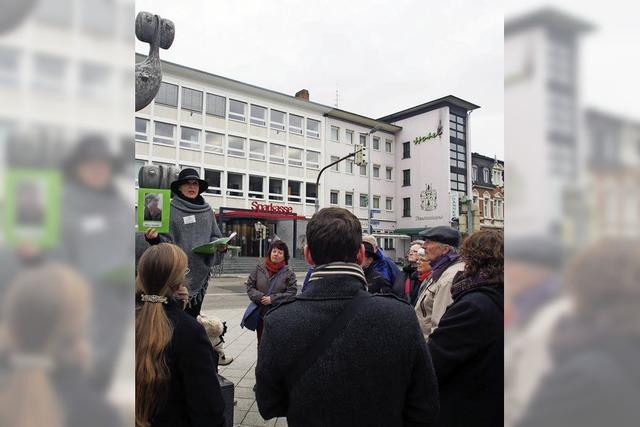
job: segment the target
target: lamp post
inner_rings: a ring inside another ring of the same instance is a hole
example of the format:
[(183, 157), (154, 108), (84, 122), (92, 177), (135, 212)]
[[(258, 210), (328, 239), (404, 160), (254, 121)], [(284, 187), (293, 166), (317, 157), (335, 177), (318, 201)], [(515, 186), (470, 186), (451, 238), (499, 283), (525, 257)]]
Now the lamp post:
[(323, 172), (327, 169), (340, 162), (352, 157), (354, 157), (362, 150), (357, 150), (329, 164), (322, 168), (318, 174), (316, 181), (316, 192), (315, 209), (315, 213), (317, 213), (319, 209), (319, 184), (320, 178)]

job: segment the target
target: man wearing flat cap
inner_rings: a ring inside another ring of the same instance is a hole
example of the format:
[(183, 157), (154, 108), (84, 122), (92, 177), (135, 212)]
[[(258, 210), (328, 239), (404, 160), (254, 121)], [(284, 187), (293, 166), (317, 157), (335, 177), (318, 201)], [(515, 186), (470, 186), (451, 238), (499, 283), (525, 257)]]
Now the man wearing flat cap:
[(425, 256), (432, 269), (432, 274), (421, 286), (415, 309), (425, 340), (436, 329), (447, 307), (452, 303), (451, 288), (455, 275), (459, 272), (464, 270), (464, 263), (457, 252), (461, 238), (458, 231), (448, 226), (437, 226), (419, 233), (424, 241), (423, 248), (425, 252)]

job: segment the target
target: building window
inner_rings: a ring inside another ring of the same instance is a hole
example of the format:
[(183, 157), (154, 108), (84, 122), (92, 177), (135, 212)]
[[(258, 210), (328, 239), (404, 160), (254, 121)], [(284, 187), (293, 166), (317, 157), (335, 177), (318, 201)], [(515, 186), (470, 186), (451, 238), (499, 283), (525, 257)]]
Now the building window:
[(410, 202), (410, 198), (403, 198), (403, 217), (410, 217), (411, 215), (411, 209)]
[(503, 218), (502, 209), (502, 200), (498, 198), (500, 196), (498, 195), (494, 196), (496, 197), (494, 201), (494, 206), (493, 214), (494, 218), (498, 219), (502, 219)]
[(224, 135), (219, 133), (211, 132), (206, 132), (205, 139), (205, 151), (213, 153), (222, 154), (224, 153)]
[(240, 197), (244, 197), (243, 186), (243, 175), (235, 173), (227, 173), (227, 195), (232, 196)]
[(250, 159), (266, 161), (266, 151), (267, 143), (262, 141), (254, 140), (250, 140), (250, 146), (249, 157)]
[(136, 117), (135, 120), (135, 140), (138, 142), (144, 142), (144, 143), (148, 142), (149, 124), (149, 120), (144, 119)]
[(403, 187), (412, 185), (411, 184), (411, 180), (410, 169), (407, 169), (403, 170), (403, 183), (402, 185)]
[(293, 181), (289, 180), (288, 183), (288, 201), (290, 202), (294, 202), (301, 203), (301, 187), (302, 183), (298, 181)]
[(311, 119), (307, 119), (307, 128), (306, 135), (309, 137), (318, 139), (320, 136), (320, 122), (316, 120)]
[(306, 193), (305, 191), (306, 200), (305, 198), (306, 203), (315, 204), (317, 196), (317, 191), (316, 184), (314, 183), (306, 183)]
[(472, 182), (477, 182), (478, 178), (478, 169), (476, 165), (473, 165), (472, 168)]
[(375, 178), (379, 178), (380, 176), (380, 165), (373, 165), (373, 177)]
[(393, 168), (391, 167), (386, 167), (385, 173), (386, 172), (385, 178), (388, 180), (392, 180), (392, 174)]
[(483, 168), (483, 181), (488, 184), (490, 182), (489, 179), (489, 169), (487, 168)]
[(285, 162), (285, 146), (271, 143), (269, 147), (270, 151), (269, 160), (270, 162), (284, 164)]
[(345, 206), (352, 207), (353, 205), (353, 193), (345, 193)]
[(246, 118), (246, 109), (247, 103), (231, 99), (229, 101), (229, 119), (236, 120), (236, 121), (245, 122)]
[(466, 169), (466, 149), (463, 143), (450, 142), (450, 163), (451, 167), (456, 167), (460, 169)]
[(154, 122), (154, 143), (164, 144), (169, 145), (175, 145), (175, 130), (176, 126), (174, 125), (161, 122)]
[(330, 204), (333, 205), (337, 205), (338, 203), (339, 192), (334, 190), (333, 189), (330, 193)]
[(365, 164), (366, 165), (361, 165), (359, 169), (360, 169), (360, 175), (362, 176), (366, 176), (367, 174), (367, 165)]
[(395, 250), (394, 245), (394, 239), (390, 238), (383, 238), (382, 241), (384, 250)]
[(380, 150), (380, 139), (377, 137), (373, 137), (372, 140), (372, 144), (373, 150)]
[(450, 186), (451, 190), (456, 191), (463, 192), (461, 193), (466, 194), (466, 175), (458, 173), (452, 172), (450, 174)]
[(491, 205), (490, 196), (486, 191), (483, 195), (483, 215), (486, 219), (491, 217), (491, 211), (490, 207)]
[(270, 115), (270, 127), (273, 129), (285, 131), (285, 124), (286, 114), (287, 113), (276, 110), (271, 110)]
[(306, 150), (306, 167), (312, 169), (319, 169), (319, 163), (320, 153)]
[(363, 145), (365, 148), (367, 145), (367, 135), (365, 134), (360, 134), (359, 137), (359, 144)]
[(260, 176), (253, 176), (249, 175), (249, 188), (248, 197), (251, 198), (264, 199), (264, 177)]
[(207, 114), (224, 118), (226, 115), (226, 98), (218, 95), (207, 93), (206, 99), (207, 103), (206, 110)]
[(227, 155), (234, 156), (245, 157), (245, 147), (246, 139), (244, 138), (228, 135), (228, 144)]
[(283, 188), (284, 180), (273, 178), (269, 178), (269, 200), (279, 201), (283, 201)]
[(173, 107), (177, 107), (178, 103), (178, 86), (170, 83), (162, 82), (158, 91), (155, 98), (155, 103), (158, 104), (165, 105)]
[(388, 139), (386, 139), (385, 142), (385, 152), (388, 153), (392, 153), (392, 140)]
[(267, 109), (264, 107), (256, 105), (250, 105), (250, 123), (254, 125), (262, 126), (266, 126)]
[(366, 208), (368, 205), (368, 195), (366, 194), (361, 193), (359, 199), (359, 206), (362, 208)]
[(351, 174), (353, 174), (354, 162), (352, 159), (348, 159), (347, 158), (345, 167), (346, 169), (346, 173)]
[(353, 131), (351, 130), (345, 130), (345, 142), (349, 144), (353, 144)]
[(208, 189), (204, 191), (207, 193), (221, 195), (221, 172), (216, 170), (204, 169), (204, 178), (208, 184)]
[(450, 112), (449, 118), (450, 124), (450, 137), (458, 139), (465, 142), (465, 117)]
[(139, 183), (139, 176), (141, 168), (145, 166), (146, 165), (146, 161), (137, 159), (135, 159), (135, 184), (136, 188), (138, 187)]
[[(340, 171), (339, 167), (339, 163), (334, 164), (336, 165), (331, 166), (331, 170), (339, 172)], [(339, 160), (339, 157), (335, 156), (331, 156), (330, 159), (330, 164)]]
[(184, 148), (196, 149), (200, 149), (200, 136), (201, 132), (200, 130), (187, 127), (182, 127), (181, 125), (180, 131), (181, 129), (180, 146)]
[(403, 154), (402, 159), (410, 158), (411, 157), (410, 152), (411, 148), (410, 146), (410, 142), (405, 142), (401, 145), (403, 145)]
[(494, 168), (492, 171), (492, 184), (497, 186), (501, 186), (502, 184), (502, 175), (501, 170), (497, 169), (499, 168)]
[(339, 137), (340, 131), (339, 127), (331, 126), (331, 140), (337, 142), (339, 142)]
[(291, 114), (289, 114), (289, 131), (290, 133), (302, 135), (303, 133), (303, 117)]
[(385, 200), (385, 209), (388, 211), (392, 211), (393, 209), (393, 198), (389, 197), (386, 197)]
[(380, 196), (373, 196), (373, 208), (375, 209), (379, 209), (380, 207)]
[(202, 112), (203, 99), (203, 92), (184, 87), (183, 86), (182, 91), (181, 105), (182, 109), (188, 110), (196, 112)]
[(303, 150), (298, 148), (290, 147), (288, 149), (288, 164), (291, 166), (297, 166), (302, 167), (303, 165)]

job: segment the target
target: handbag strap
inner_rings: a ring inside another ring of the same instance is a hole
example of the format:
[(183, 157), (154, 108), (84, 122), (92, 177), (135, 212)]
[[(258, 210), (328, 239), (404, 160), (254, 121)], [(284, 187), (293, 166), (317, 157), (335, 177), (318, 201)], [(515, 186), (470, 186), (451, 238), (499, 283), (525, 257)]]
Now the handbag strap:
[(286, 267), (282, 267), (280, 270), (269, 279), (270, 281), (270, 287), (269, 287), (265, 296), (267, 296), (271, 295), (276, 283), (276, 279), (281, 273), (284, 269)]
[(360, 291), (332, 321), (328, 327), (326, 327), (322, 333), (297, 362), (291, 370), (285, 380), (289, 390), (295, 385), (306, 371), (317, 361), (320, 356), (326, 352), (337, 337), (345, 328), (347, 324), (357, 313), (359, 309), (371, 296), (368, 292)]

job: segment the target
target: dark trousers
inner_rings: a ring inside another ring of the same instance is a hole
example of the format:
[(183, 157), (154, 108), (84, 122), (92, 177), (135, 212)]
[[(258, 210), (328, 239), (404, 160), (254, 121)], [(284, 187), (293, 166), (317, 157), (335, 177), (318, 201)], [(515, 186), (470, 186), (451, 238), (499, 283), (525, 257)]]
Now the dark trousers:
[(256, 328), (257, 336), (257, 344), (259, 348), (259, 345), (263, 330), (263, 320), (261, 319), (258, 323), (257, 330)]

